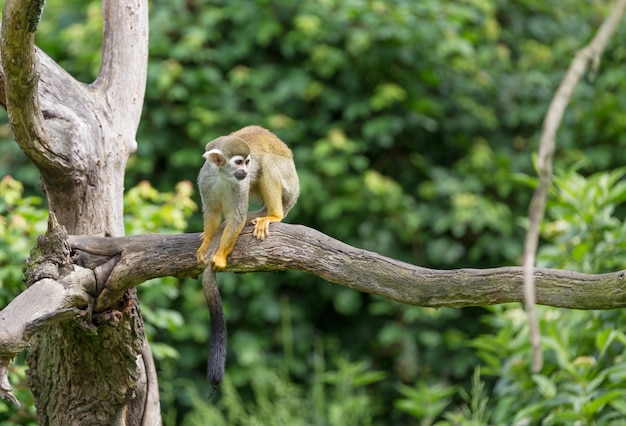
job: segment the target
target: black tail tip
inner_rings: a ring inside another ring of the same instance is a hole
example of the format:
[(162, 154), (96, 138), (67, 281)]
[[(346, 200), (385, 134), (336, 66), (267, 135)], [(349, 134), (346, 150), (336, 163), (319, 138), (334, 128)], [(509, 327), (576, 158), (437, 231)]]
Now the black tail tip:
[(215, 393), (219, 386), (223, 380), (224, 376), (224, 375), (223, 371), (221, 374), (218, 372), (212, 371), (214, 372), (210, 371), (207, 375), (208, 380), (212, 386), (212, 389), (207, 399), (211, 399)]
[(225, 374), (225, 366), (223, 361), (219, 362), (218, 361), (208, 362), (207, 379), (214, 388), (218, 387), (222, 382), (224, 378)]
[(207, 375), (208, 380), (213, 387), (213, 388), (217, 388), (221, 383), (223, 380), (223, 374), (219, 375), (210, 374), (209, 372), (208, 377)]

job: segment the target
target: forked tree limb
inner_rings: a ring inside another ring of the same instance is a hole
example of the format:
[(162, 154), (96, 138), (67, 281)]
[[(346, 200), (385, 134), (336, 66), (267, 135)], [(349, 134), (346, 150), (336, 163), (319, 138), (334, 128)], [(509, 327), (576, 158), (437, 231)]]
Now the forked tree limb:
[[(121, 134), (119, 142), (131, 153), (136, 150), (135, 134), (141, 117), (147, 77), (148, 49), (148, 34), (149, 30), (148, 9), (147, 4), (140, 0), (129, 0), (120, 7), (120, 3), (113, 1), (103, 1), (103, 25), (104, 29), (101, 66), (97, 78), (89, 87), (98, 94), (99, 102), (106, 108), (110, 124)], [(112, 105), (117, 107), (111, 108), (105, 107)]]
[(141, 115), (146, 83), (148, 55), (148, 13), (146, 0), (103, 1), (103, 21), (104, 29), (101, 67), (95, 81), (91, 85), (78, 81), (42, 51), (34, 46), (32, 27), (32, 8), (43, 1), (24, 2), (8, 0), (4, 9), (3, 24), (0, 30), (0, 102), (7, 110), (12, 131), (19, 146), (40, 170), (49, 206), (69, 232), (97, 235), (123, 235), (123, 206), (124, 172), (128, 158), (137, 148), (136, 133)]
[(544, 216), (548, 192), (552, 182), (552, 166), (555, 147), (556, 135), (567, 106), (578, 83), (591, 64), (594, 75), (599, 66), (600, 58), (613, 34), (616, 30), (623, 16), (626, 5), (626, 0), (617, 0), (613, 4), (607, 17), (590, 43), (577, 53), (553, 98), (545, 117), (540, 141), (537, 166), (539, 175), (539, 181), (529, 207), (529, 227), (526, 235), (524, 251), (524, 299), (529, 321), (529, 333), (533, 354), (532, 371), (539, 372), (543, 364), (540, 346), (540, 334), (534, 306), (536, 302), (534, 278), (533, 271), (538, 244), (540, 224)]

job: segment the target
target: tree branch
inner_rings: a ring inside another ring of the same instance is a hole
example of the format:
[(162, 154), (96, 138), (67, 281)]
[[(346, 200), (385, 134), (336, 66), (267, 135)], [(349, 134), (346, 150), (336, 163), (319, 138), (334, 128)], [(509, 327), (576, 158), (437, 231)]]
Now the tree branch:
[(538, 373), (543, 363), (540, 348), (540, 342), (539, 329), (534, 307), (535, 301), (535, 286), (533, 280), (533, 271), (539, 236), (539, 226), (544, 217), (548, 191), (552, 182), (552, 167), (556, 136), (566, 108), (575, 88), (586, 70), (588, 65), (592, 64), (594, 73), (598, 68), (601, 55), (622, 18), (626, 5), (626, 0), (617, 0), (612, 6), (608, 16), (600, 27), (592, 41), (584, 48), (577, 53), (553, 98), (544, 120), (542, 133), (539, 146), (538, 164), (539, 182), (529, 206), (529, 226), (526, 236), (524, 252), (524, 300), (529, 319), (530, 335), (531, 344), (533, 348), (533, 371)]
[[(260, 241), (252, 236), (253, 226), (244, 228), (230, 256), (226, 271), (242, 273), (264, 271), (297, 270), (318, 276), (330, 282), (407, 304), (429, 307), (455, 307), (480, 306), (523, 301), (523, 267), (479, 269), (435, 270), (416, 266), (351, 246), (305, 226), (273, 223), (270, 238)], [(124, 237), (68, 236), (72, 265), (59, 268), (63, 274), (39, 279), (0, 312), (0, 360), (10, 358), (27, 346), (31, 335), (40, 328), (56, 321), (83, 315), (85, 308), (92, 305), (93, 296), (97, 294), (96, 311), (108, 308), (128, 289), (149, 279), (164, 276), (195, 277), (205, 270), (196, 263), (196, 251), (200, 244), (200, 233), (171, 235), (155, 234)], [(595, 275), (553, 269), (537, 268), (534, 272), (538, 303), (562, 308), (581, 309), (609, 309), (626, 307), (626, 271)], [(208, 250), (215, 251), (220, 237), (218, 232)], [(49, 243), (49, 247), (65, 245)]]
[[(523, 267), (508, 267), (485, 269), (434, 270), (413, 265), (350, 246), (306, 226), (277, 223), (272, 225), (270, 238), (261, 242), (252, 237), (252, 227), (246, 227), (240, 236), (230, 257), (226, 271), (242, 273), (293, 269), (309, 273), (331, 282), (407, 304), (431, 307), (455, 307), (480, 306), (523, 301)], [(77, 263), (87, 268), (92, 269), (117, 256), (118, 260), (105, 283), (98, 283), (98, 287), (107, 288), (101, 295), (100, 305), (106, 305), (107, 293), (113, 294), (152, 278), (168, 275), (178, 277), (196, 276), (204, 270), (196, 264), (195, 253), (200, 244), (199, 234), (166, 235), (158, 234), (112, 238), (84, 236), (69, 236), (69, 242)], [(535, 269), (534, 276), (537, 288), (537, 300), (540, 304), (573, 309), (608, 309), (626, 306), (626, 271), (597, 275), (550, 269)], [(209, 250), (214, 250), (219, 239), (217, 234)]]
[(10, 77), (5, 81), (4, 90), (4, 103), (7, 108), (12, 131), (21, 148), (37, 163), (41, 163), (45, 154), (45, 142), (49, 139), (43, 123), (43, 116), (39, 107), (37, 92), (39, 78), (36, 71), (36, 62), (34, 50), (34, 32), (37, 26), (34, 21), (34, 8), (40, 2), (31, 2), (26, 8), (20, 0), (8, 0), (4, 6), (3, 15), (3, 24), (0, 30), (0, 54), (4, 75)]
[[(101, 67), (97, 78), (92, 87), (102, 95), (104, 103), (112, 116), (110, 122), (119, 129), (121, 134), (134, 137), (125, 141), (129, 145), (129, 152), (134, 152), (136, 148), (136, 142), (134, 136), (140, 120), (143, 104), (147, 74), (148, 50), (148, 6), (146, 1), (136, 0), (126, 1), (124, 5), (120, 6), (119, 1), (103, 0), (103, 18), (104, 30)], [(123, 105), (123, 108), (110, 107)]]

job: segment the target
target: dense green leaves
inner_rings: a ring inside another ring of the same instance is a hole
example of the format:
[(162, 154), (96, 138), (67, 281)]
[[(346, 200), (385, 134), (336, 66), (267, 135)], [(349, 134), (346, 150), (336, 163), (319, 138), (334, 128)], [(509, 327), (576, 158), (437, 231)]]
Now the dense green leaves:
[[(293, 148), (301, 181), (301, 198), (286, 220), (312, 226), (351, 244), (424, 266), (445, 268), (511, 265), (519, 262), (532, 178), (532, 156), (549, 101), (576, 51), (589, 40), (606, 13), (606, 2), (573, 0), (558, 2), (481, 0), (459, 1), (292, 0), (182, 1), (151, 1), (150, 61), (144, 114), (138, 136), (139, 150), (128, 163), (126, 220), (128, 233), (199, 231), (202, 225), (190, 191), (201, 164), (204, 145), (213, 138), (252, 123), (269, 127)], [(618, 395), (623, 376), (623, 321), (619, 312), (589, 313), (543, 310), (542, 330), (547, 350), (546, 368), (538, 376), (530, 376), (524, 318), (518, 307), (434, 311), (394, 303), (294, 273), (219, 277), (230, 332), (227, 382), (212, 418), (265, 421), (267, 413), (300, 406), (315, 414), (308, 424), (332, 424), (344, 407), (371, 407), (367, 414), (374, 424), (442, 421), (451, 424), (508, 424), (511, 418), (557, 424), (575, 419), (604, 424), (626, 409)], [(589, 76), (576, 90), (558, 136), (556, 158), (558, 173), (543, 233), (540, 264), (590, 272), (614, 270), (624, 265), (624, 165), (626, 161), (626, 81), (623, 76), (625, 27), (620, 29), (607, 49), (597, 76)], [(208, 317), (198, 281), (162, 279), (140, 286), (142, 308), (158, 362), (165, 424), (200, 424), (206, 405), (205, 359), (208, 347)], [(83, 81), (92, 80), (98, 70), (101, 27), (98, 2), (59, 2), (47, 4), (37, 36), (37, 44)], [(40, 229), (41, 199), (35, 171), (9, 140), (0, 144), (1, 169), (25, 183), (27, 196), (20, 201), (29, 227), (5, 231), (12, 268), (2, 268), (2, 294), (15, 294), (19, 279), (19, 266)], [(365, 378), (348, 388), (328, 379), (333, 372)], [(479, 363), (486, 388), (471, 375)], [(416, 395), (434, 400), (429, 413)], [(256, 375), (261, 373), (275, 388), (271, 393)]]
[(552, 244), (541, 251), (542, 258), (551, 264), (566, 269), (572, 269), (587, 272), (606, 272), (621, 268), (626, 262), (626, 230), (622, 215), (616, 215), (616, 209), (626, 201), (626, 168), (621, 168), (610, 172), (598, 173), (586, 178), (574, 171), (555, 178), (556, 190), (549, 208), (549, 214), (554, 219), (544, 224), (544, 235), (551, 240)]
[[(491, 407), (494, 418), (514, 424), (560, 424), (574, 422), (586, 424), (620, 424), (625, 414), (623, 400), (625, 396), (626, 372), (623, 356), (626, 349), (626, 316), (619, 310), (596, 312), (560, 310), (553, 308), (540, 308), (539, 313), (545, 364), (540, 374), (532, 375), (529, 369), (530, 349), (525, 318), (519, 307), (501, 306), (492, 308), (496, 316), (486, 317), (497, 333), (477, 337), (470, 342), (487, 367), (483, 368), (484, 375), (498, 377), (494, 388), (496, 404)], [(586, 178), (573, 171), (555, 177), (555, 189), (548, 207), (548, 218), (542, 232), (548, 242), (540, 251), (539, 262), (545, 266), (563, 268), (595, 273), (619, 268), (624, 262), (623, 220), (615, 216), (616, 208), (624, 203), (624, 168), (609, 172), (599, 173)], [(510, 422), (511, 413), (516, 413)]]

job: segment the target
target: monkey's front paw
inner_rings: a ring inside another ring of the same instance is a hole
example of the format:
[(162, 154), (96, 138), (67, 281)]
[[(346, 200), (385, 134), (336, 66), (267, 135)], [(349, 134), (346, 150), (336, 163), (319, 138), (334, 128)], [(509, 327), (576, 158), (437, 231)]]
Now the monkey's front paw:
[(223, 270), (225, 269), (227, 264), (226, 258), (227, 257), (216, 254), (217, 255), (214, 255), (211, 262), (213, 272), (218, 272)]
[(253, 233), (253, 236), (260, 240), (264, 240), (269, 234), (269, 225), (271, 222), (270, 218), (265, 217), (261, 218), (257, 218), (251, 221), (255, 225)]

